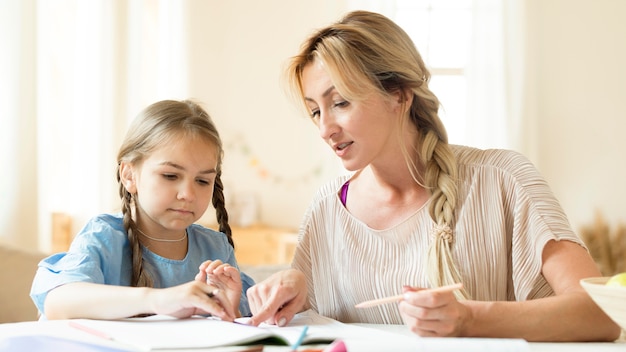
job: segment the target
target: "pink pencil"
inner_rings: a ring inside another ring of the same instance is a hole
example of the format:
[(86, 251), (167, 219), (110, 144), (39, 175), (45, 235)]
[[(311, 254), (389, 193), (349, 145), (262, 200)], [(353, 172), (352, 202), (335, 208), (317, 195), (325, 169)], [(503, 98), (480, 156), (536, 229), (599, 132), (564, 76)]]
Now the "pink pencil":
[[(404, 294), (393, 296), (384, 298), (367, 301), (362, 302), (356, 305), (355, 304), (355, 308), (364, 308), (371, 307), (388, 303), (391, 303), (400, 301), (404, 298)], [(430, 289), (422, 290), (428, 292), (446, 292), (453, 291), (459, 289), (463, 287), (462, 283), (453, 284)]]

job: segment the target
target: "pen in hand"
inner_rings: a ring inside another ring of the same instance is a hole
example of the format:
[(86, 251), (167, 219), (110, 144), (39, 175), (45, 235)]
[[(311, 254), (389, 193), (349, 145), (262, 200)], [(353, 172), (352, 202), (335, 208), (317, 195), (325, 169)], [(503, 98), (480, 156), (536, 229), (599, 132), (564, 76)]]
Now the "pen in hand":
[[(404, 294), (393, 296), (384, 298), (367, 301), (362, 302), (356, 305), (355, 304), (355, 308), (364, 308), (376, 306), (388, 303), (391, 303), (400, 301), (404, 298)], [(450, 285), (443, 286), (436, 288), (428, 289), (423, 290), (429, 292), (446, 292), (453, 291), (459, 289), (463, 287), (462, 283), (458, 283)]]

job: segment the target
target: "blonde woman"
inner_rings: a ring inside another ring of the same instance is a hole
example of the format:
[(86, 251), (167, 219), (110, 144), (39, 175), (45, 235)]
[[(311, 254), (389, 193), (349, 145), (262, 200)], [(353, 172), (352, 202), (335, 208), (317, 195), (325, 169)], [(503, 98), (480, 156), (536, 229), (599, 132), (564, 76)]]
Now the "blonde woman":
[[(292, 91), (318, 128), (320, 135), (352, 174), (323, 185), (311, 203), (301, 225), (300, 238), (291, 269), (277, 274), (247, 291), (255, 325), (263, 321), (284, 325), (299, 311), (308, 308), (344, 322), (360, 323), (407, 324), (413, 332), (422, 336), (470, 336), (523, 338), (532, 341), (608, 341), (616, 339), (621, 331), (591, 300), (579, 284), (581, 278), (601, 275), (581, 240), (577, 237), (548, 185), (532, 164), (520, 154), (504, 150), (483, 150), (448, 144), (445, 129), (438, 115), (439, 102), (428, 86), (430, 75), (409, 36), (391, 20), (373, 12), (355, 11), (334, 24), (319, 30), (304, 42), (299, 54), (291, 59), (287, 74)], [(354, 306), (360, 302), (404, 293), (401, 302), (360, 309)], [(421, 290), (458, 283), (464, 285), (462, 290), (440, 292)]]
[[(68, 252), (55, 254), (41, 261), (32, 286), (31, 296), (44, 319), (66, 319), (75, 318), (116, 319), (148, 314), (163, 314), (181, 318), (197, 314), (210, 314), (232, 322), (237, 316), (250, 314), (245, 292), (254, 282), (238, 270), (221, 180), (223, 148), (220, 136), (210, 116), (196, 102), (163, 100), (146, 107), (131, 125), (119, 150), (117, 173), (122, 213), (97, 215), (91, 219), (75, 237)], [(220, 232), (194, 224), (204, 213), (211, 202), (215, 208)]]

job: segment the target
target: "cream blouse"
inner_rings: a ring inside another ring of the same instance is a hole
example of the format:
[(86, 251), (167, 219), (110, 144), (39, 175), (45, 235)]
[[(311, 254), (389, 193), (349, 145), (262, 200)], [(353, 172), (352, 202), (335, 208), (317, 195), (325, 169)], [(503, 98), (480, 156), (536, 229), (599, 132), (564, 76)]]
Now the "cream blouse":
[[(451, 146), (457, 157), (459, 176), (459, 193), (453, 255), (459, 268), (465, 288), (473, 300), (488, 301), (518, 301), (554, 295), (541, 273), (543, 247), (550, 240), (569, 240), (585, 246), (572, 230), (560, 205), (543, 178), (532, 164), (521, 154), (506, 150), (482, 150), (460, 146)], [(431, 230), (434, 224), (428, 213), (428, 203), (414, 214), (398, 225), (384, 230), (374, 230), (350, 214), (340, 201), (339, 191), (350, 176), (342, 176), (322, 187), (315, 196), (306, 213), (300, 229), (299, 240), (292, 266), (303, 271), (307, 277), (309, 290), (308, 297), (310, 306), (321, 314), (343, 322), (366, 323), (403, 324), (396, 304), (389, 304), (357, 310), (354, 305), (362, 301), (400, 294), (404, 285), (428, 287), (425, 265)]]

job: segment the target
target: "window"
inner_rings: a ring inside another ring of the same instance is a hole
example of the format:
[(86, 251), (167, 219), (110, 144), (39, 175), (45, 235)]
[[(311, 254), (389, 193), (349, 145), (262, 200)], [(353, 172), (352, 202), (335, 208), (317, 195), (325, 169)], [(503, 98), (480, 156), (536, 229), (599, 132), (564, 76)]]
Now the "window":
[(440, 116), (447, 130), (450, 143), (459, 144), (466, 144), (467, 104), (467, 88), (466, 67), (468, 60), (471, 37), (471, 27), (472, 15), (471, 0), (451, 0), (445, 1), (423, 0), (396, 0), (395, 12), (392, 17), (411, 37), (432, 75), (430, 88), (441, 101)]

